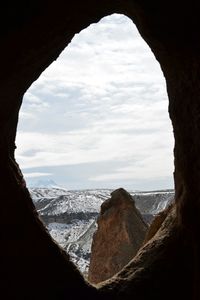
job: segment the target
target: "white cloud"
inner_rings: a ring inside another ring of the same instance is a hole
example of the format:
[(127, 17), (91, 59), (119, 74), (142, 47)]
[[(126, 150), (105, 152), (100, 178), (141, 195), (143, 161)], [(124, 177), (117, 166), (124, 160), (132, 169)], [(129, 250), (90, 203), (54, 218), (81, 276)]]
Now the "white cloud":
[(44, 173), (38, 172), (34, 172), (32, 173), (25, 173), (23, 174), (25, 178), (34, 178), (46, 176), (50, 176), (53, 174), (51, 173)]
[(116, 169), (114, 173), (107, 173), (95, 176), (94, 177), (90, 177), (90, 180), (96, 181), (100, 181), (129, 180), (144, 180), (148, 179), (155, 180), (161, 180), (162, 178), (166, 178), (168, 174), (172, 173), (173, 171), (171, 163), (171, 158), (170, 153), (165, 152), (166, 156), (166, 160), (163, 160), (163, 152), (161, 155), (161, 151), (155, 151), (147, 157), (147, 152), (146, 154), (146, 158), (139, 160), (136, 161), (135, 164), (133, 163), (126, 167)]
[[(173, 142), (172, 128), (167, 111), (168, 103), (164, 77), (150, 49), (142, 39), (132, 21), (124, 16), (114, 15), (103, 19), (97, 24), (93, 24), (75, 36), (71, 43), (60, 56), (58, 60), (51, 65), (32, 86), (26, 94), (22, 108), (17, 139), (17, 159), (23, 169), (43, 167), (45, 173), (45, 167), (52, 166), (74, 165), (107, 161), (116, 161), (116, 172), (114, 173), (105, 168), (104, 174), (88, 175), (89, 179), (98, 181), (125, 178), (157, 178), (161, 176), (172, 176), (173, 164), (172, 154)], [(124, 167), (117, 168), (118, 160), (124, 161)]]

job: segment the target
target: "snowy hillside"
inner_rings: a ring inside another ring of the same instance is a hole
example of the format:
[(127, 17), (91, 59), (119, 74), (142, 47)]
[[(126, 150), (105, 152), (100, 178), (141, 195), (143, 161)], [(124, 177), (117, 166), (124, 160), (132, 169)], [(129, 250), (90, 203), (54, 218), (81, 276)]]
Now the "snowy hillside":
[[(83, 273), (87, 274), (91, 249), (92, 237), (96, 229), (96, 219), (100, 210), (100, 207), (104, 200), (108, 199), (112, 190), (104, 189), (98, 190), (82, 190), (70, 191), (60, 188), (46, 188), (41, 187), (37, 188), (30, 188), (30, 192), (37, 209), (53, 238), (70, 254), (72, 259)], [(174, 194), (170, 189), (165, 191), (147, 192), (133, 192), (129, 191), (134, 198), (137, 207), (143, 215), (144, 219), (148, 222), (150, 222), (153, 216), (162, 210), (173, 200)]]

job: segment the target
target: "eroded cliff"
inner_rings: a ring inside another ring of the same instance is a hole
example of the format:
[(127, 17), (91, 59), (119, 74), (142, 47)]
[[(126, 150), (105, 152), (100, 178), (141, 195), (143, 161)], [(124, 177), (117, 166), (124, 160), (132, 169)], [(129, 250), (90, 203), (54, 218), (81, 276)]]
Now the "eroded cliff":
[[(193, 0), (189, 2), (171, 1), (104, 0), (68, 1), (60, 0), (56, 1), (37, 0), (25, 2), (2, 3), (0, 13), (1, 62), (0, 102), (0, 168), (1, 178), (0, 187), (2, 199), (0, 216), (1, 240), (0, 254), (1, 260), (1, 299), (77, 299), (81, 298), (92, 299), (170, 299), (168, 298), (200, 300), (200, 184), (200, 117), (200, 88), (200, 35), (199, 2)], [(14, 160), (15, 138), (19, 110), (24, 93), (43, 71), (47, 67), (54, 61), (76, 33), (87, 26), (105, 16), (115, 12), (125, 14), (133, 20), (142, 36), (151, 48), (162, 68), (166, 81), (169, 98), (169, 111), (172, 122), (175, 141), (174, 157), (175, 171), (175, 208), (166, 218), (161, 228), (128, 265), (115, 277), (97, 289), (87, 284), (66, 255), (51, 238), (45, 229), (36, 212), (30, 196), (26, 188), (18, 166)]]
[(136, 207), (133, 199), (130, 194), (121, 188), (111, 193), (111, 198), (105, 201), (101, 206), (101, 210), (98, 219), (98, 228), (93, 238), (88, 278), (90, 282), (95, 284), (108, 279), (121, 270), (136, 254), (142, 244), (148, 227), (146, 223), (143, 221), (142, 216)]

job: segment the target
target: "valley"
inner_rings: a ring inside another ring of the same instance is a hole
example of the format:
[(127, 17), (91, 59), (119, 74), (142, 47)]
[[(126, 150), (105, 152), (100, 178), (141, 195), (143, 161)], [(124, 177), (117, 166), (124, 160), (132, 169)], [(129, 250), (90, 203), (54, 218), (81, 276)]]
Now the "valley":
[[(87, 275), (91, 250), (92, 237), (97, 228), (96, 220), (100, 210), (101, 205), (106, 199), (110, 198), (111, 189), (106, 189), (76, 190), (70, 191), (56, 186), (54, 187), (35, 187), (29, 189), (30, 192), (35, 205), (42, 219), (54, 240), (60, 245), (69, 253), (72, 260), (83, 274)], [(142, 214), (144, 220), (149, 224), (154, 216), (165, 208), (168, 204), (172, 202), (174, 198), (174, 190), (163, 190), (161, 191), (128, 191), (134, 199), (136, 206)]]

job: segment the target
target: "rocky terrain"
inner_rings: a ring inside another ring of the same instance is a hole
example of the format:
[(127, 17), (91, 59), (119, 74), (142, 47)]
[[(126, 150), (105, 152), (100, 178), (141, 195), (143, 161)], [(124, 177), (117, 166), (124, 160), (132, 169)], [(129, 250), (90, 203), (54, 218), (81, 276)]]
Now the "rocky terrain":
[[(30, 192), (36, 207), (41, 217), (53, 238), (70, 254), (71, 258), (83, 273), (87, 275), (91, 250), (92, 237), (97, 227), (96, 219), (100, 211), (101, 204), (110, 197), (112, 190), (105, 189), (81, 190), (70, 191), (55, 186), (54, 188), (41, 187), (39, 188), (29, 188)], [(172, 190), (167, 190), (163, 191), (159, 191), (141, 192), (129, 191), (134, 198), (136, 207), (138, 208), (146, 222), (150, 223), (154, 215), (161, 211), (173, 200), (174, 194)]]
[(120, 188), (112, 192), (110, 198), (103, 202), (97, 221), (98, 228), (93, 237), (90, 262), (88, 276), (89, 281), (96, 284), (110, 278), (117, 273), (135, 256), (142, 244), (146, 235), (149, 226), (144, 221), (142, 215), (136, 207), (133, 197), (124, 189)]

